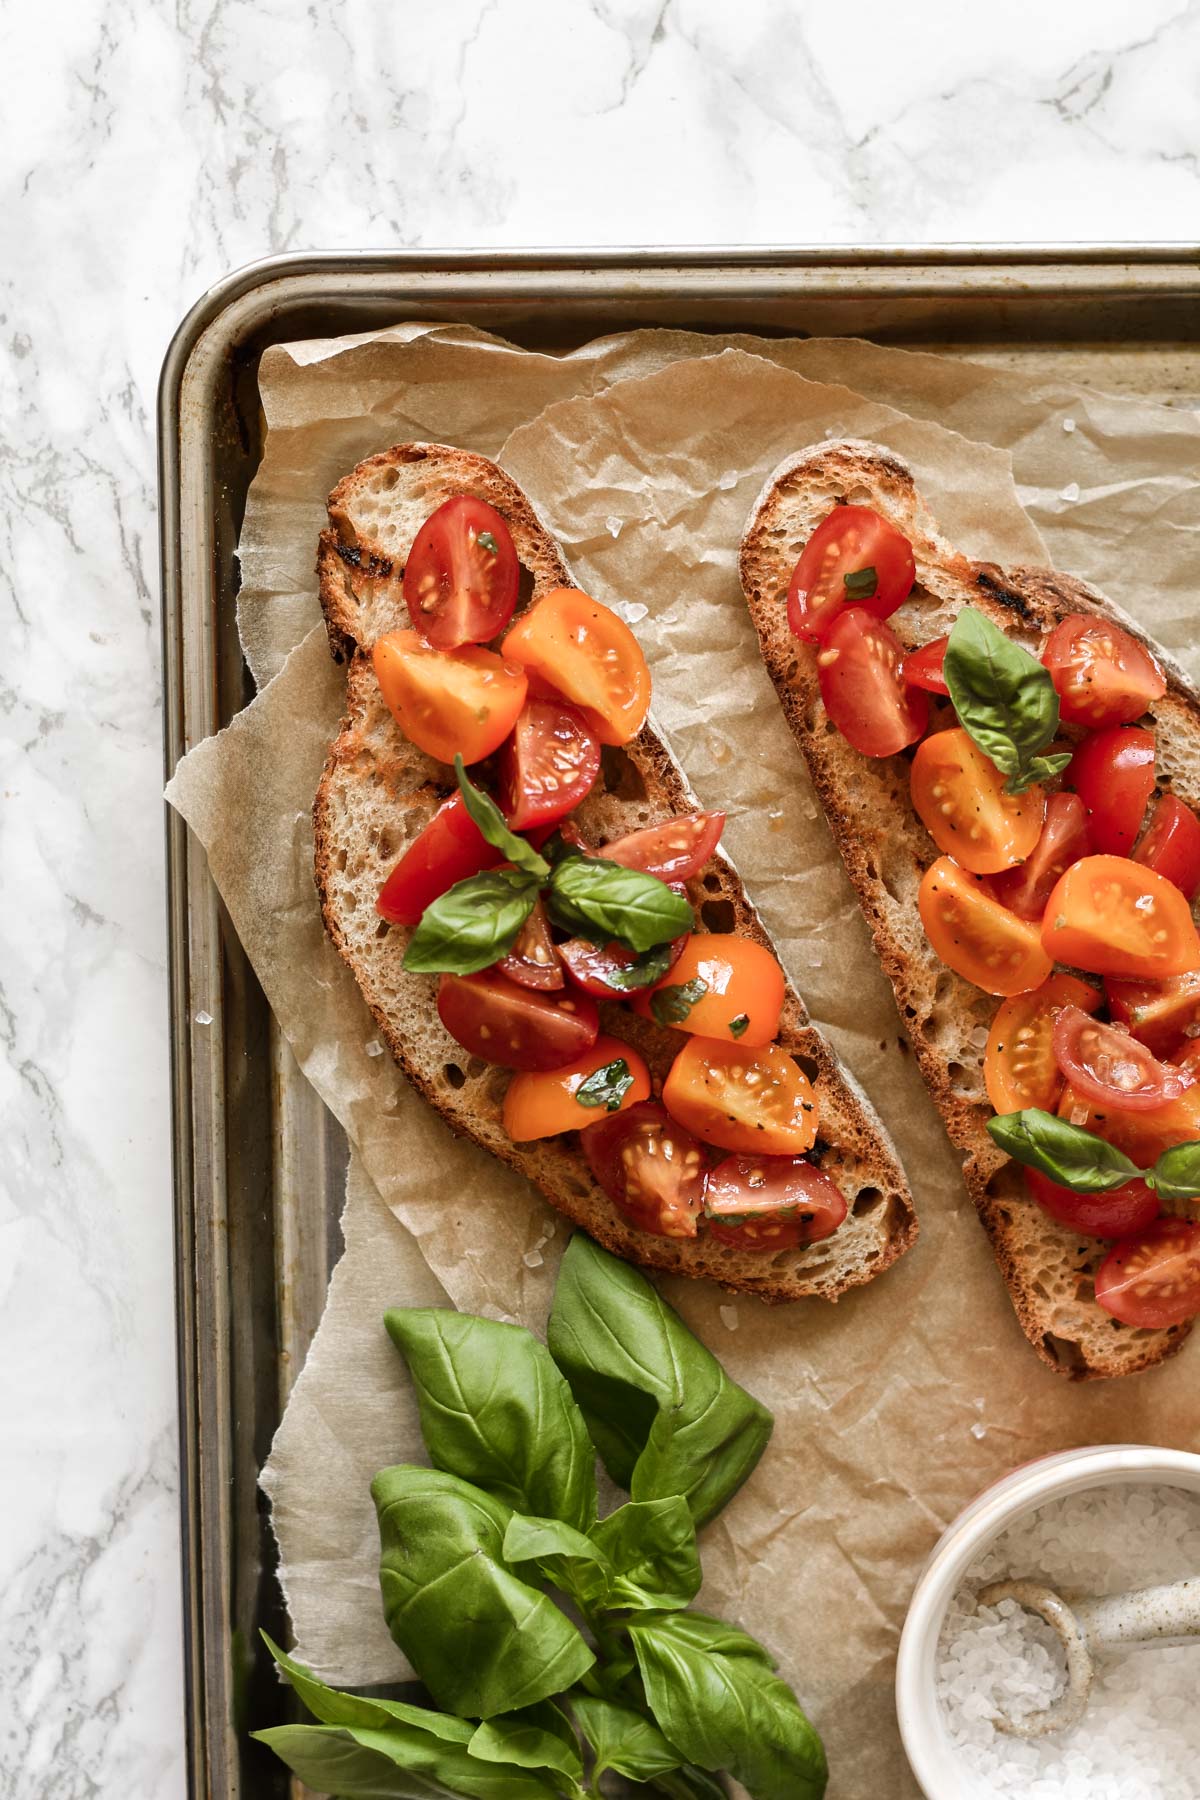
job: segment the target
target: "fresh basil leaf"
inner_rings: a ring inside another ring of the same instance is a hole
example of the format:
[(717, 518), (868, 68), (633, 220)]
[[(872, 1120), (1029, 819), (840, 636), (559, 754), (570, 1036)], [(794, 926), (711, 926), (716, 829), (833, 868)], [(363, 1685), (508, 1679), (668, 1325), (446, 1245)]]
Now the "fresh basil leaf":
[(549, 1701), (537, 1706), (483, 1722), (470, 1738), (469, 1751), (477, 1759), (529, 1769), (552, 1769), (567, 1777), (573, 1794), (582, 1791), (579, 1786), (583, 1777), (583, 1761), (574, 1731), (565, 1716)]
[(508, 1522), (503, 1543), (503, 1555), (505, 1562), (511, 1565), (532, 1561), (543, 1564), (553, 1559), (582, 1561), (598, 1565), (607, 1570), (607, 1557), (589, 1535), (557, 1519), (514, 1514)]
[(708, 982), (697, 976), (688, 982), (661, 987), (650, 998), (650, 1010), (656, 1022), (665, 1027), (680, 1025), (685, 1021), (692, 1009), (708, 991)]
[(1176, 1145), (1163, 1152), (1146, 1178), (1162, 1200), (1188, 1199), (1200, 1196), (1200, 1142), (1192, 1141)]
[(595, 1753), (593, 1786), (608, 1769), (634, 1782), (645, 1783), (660, 1775), (679, 1768), (684, 1759), (669, 1743), (656, 1724), (630, 1706), (601, 1698), (579, 1694), (570, 1696), (572, 1709), (579, 1726)]
[(1034, 1108), (993, 1116), (986, 1126), (996, 1145), (1019, 1163), (1040, 1170), (1059, 1185), (1080, 1193), (1098, 1193), (1122, 1186), (1141, 1172), (1122, 1151), (1094, 1134), (1051, 1113)]
[[(693, 1522), (687, 1502), (681, 1495), (652, 1501), (630, 1501), (591, 1528), (591, 1541), (603, 1553), (611, 1573), (604, 1604), (614, 1609), (670, 1609), (686, 1607), (699, 1590), (702, 1578)], [(582, 1589), (585, 1604), (589, 1597), (586, 1575)]]
[(728, 1800), (727, 1790), (718, 1779), (704, 1771), (685, 1764), (674, 1772), (664, 1773), (654, 1779), (653, 1790), (667, 1796), (669, 1800)]
[(400, 1726), (378, 1728), (290, 1725), (251, 1734), (270, 1747), (305, 1784), (316, 1792), (337, 1794), (341, 1800), (453, 1800), (542, 1800), (563, 1794), (555, 1775), (511, 1764), (502, 1765), (475, 1758), (465, 1743), (449, 1742)]
[(627, 1622), (651, 1710), (666, 1736), (690, 1762), (710, 1771), (724, 1770), (741, 1782), (755, 1800), (820, 1800), (827, 1784), (827, 1767), (821, 1741), (789, 1687), (773, 1671), (764, 1651), (755, 1655), (730, 1653), (721, 1643), (727, 1628), (701, 1614), (670, 1613), (635, 1617)]
[(1034, 758), (1053, 739), (1059, 723), (1059, 700), (1049, 673), (1035, 657), (1016, 643), (975, 608), (966, 605), (958, 614), (948, 640), (942, 669), (958, 719), (971, 738), (1000, 771), (1011, 778), (1008, 791), (1019, 792), (1033, 780), (1047, 777), (1058, 757), (1039, 760), (1040, 775), (1033, 775)]
[(512, 949), (538, 897), (538, 881), (531, 875), (518, 870), (490, 870), (456, 884), (426, 908), (406, 949), (402, 965), (408, 972), (470, 974), (488, 967)]
[(1048, 756), (1038, 755), (1033, 757), (1022, 774), (1011, 776), (1005, 786), (1005, 793), (1019, 795), (1032, 785), (1049, 780), (1063, 771), (1072, 760), (1072, 752), (1060, 752)]
[(605, 973), (605, 980), (610, 988), (622, 993), (638, 991), (653, 986), (669, 972), (673, 961), (673, 942), (669, 941), (635, 957), (625, 965), (615, 965)]
[(729, 1021), (729, 1029), (732, 1037), (736, 1040), (740, 1039), (748, 1028), (750, 1020), (747, 1014), (743, 1012)]
[(873, 566), (868, 566), (862, 569), (849, 572), (843, 576), (843, 584), (847, 599), (851, 601), (863, 601), (875, 596), (878, 586), (877, 569)]
[(689, 902), (656, 877), (600, 858), (575, 852), (554, 863), (547, 895), (547, 908), (555, 925), (602, 945), (615, 939), (638, 953), (646, 952), (690, 929), (695, 920)]
[(305, 1666), (281, 1650), (264, 1630), (261, 1635), (277, 1666), (286, 1674), (291, 1685), (306, 1708), (317, 1720), (326, 1725), (386, 1730), (397, 1724), (407, 1725), (449, 1742), (464, 1745), (471, 1739), (472, 1727), (461, 1720), (444, 1713), (388, 1699), (364, 1696), (331, 1687), (321, 1681)]
[(531, 1705), (569, 1687), (591, 1668), (595, 1660), (582, 1636), (546, 1595), (518, 1579), (503, 1563), (503, 1540), (511, 1511), (500, 1501), (452, 1475), (426, 1468), (399, 1466), (381, 1471), (372, 1483), (382, 1546), (380, 1577), (387, 1627), (440, 1707), (477, 1720)]
[(459, 753), (454, 760), (456, 779), (468, 813), (487, 842), (500, 851), (508, 862), (541, 882), (550, 874), (550, 866), (527, 841), (509, 828), (496, 802), (487, 794), (472, 783), (467, 775), (463, 757)]
[(486, 530), (477, 534), (476, 542), (494, 555), (498, 555), (498, 546), (494, 534)]
[(716, 1515), (747, 1479), (766, 1447), (774, 1421), (767, 1409), (733, 1381), (642, 1274), (577, 1232), (569, 1244), (560, 1269), (548, 1331), (548, 1346), (583, 1411), (593, 1441), (611, 1477), (638, 1501), (684, 1495), (697, 1527)]
[(595, 1454), (583, 1418), (569, 1388), (544, 1345), (523, 1328), (444, 1309), (403, 1309), (386, 1312), (383, 1323), (405, 1361), (416, 1388), (422, 1434), (434, 1466), (472, 1483), (522, 1513), (546, 1514), (586, 1530), (596, 1516)]
[(610, 1112), (618, 1111), (624, 1097), (634, 1083), (627, 1059), (619, 1058), (597, 1069), (584, 1080), (574, 1092), (575, 1101), (586, 1107), (603, 1107)]

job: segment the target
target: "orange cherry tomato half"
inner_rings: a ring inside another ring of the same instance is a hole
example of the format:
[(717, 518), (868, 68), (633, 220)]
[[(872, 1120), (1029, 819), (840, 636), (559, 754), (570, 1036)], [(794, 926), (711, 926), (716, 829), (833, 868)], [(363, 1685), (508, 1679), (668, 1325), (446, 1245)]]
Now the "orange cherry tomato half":
[(441, 805), (394, 867), (382, 887), (377, 902), (378, 914), (396, 924), (416, 925), (427, 907), (456, 883), (495, 866), (502, 860), (501, 853), (485, 840), (468, 813), (461, 794), (456, 793)]
[(675, 940), (638, 955), (616, 941), (602, 947), (580, 937), (568, 940), (556, 947), (571, 977), (585, 992), (600, 998), (624, 999), (641, 990), (656, 985), (668, 975), (682, 952), (687, 940), (686, 932)]
[(1107, 978), (1104, 983), (1110, 1015), (1115, 1021), (1127, 1025), (1133, 1035), (1157, 1056), (1165, 1056), (1193, 1028), (1200, 1025), (1200, 968), (1157, 982)]
[(1051, 974), (1052, 962), (1042, 946), (1036, 926), (1017, 917), (991, 897), (980, 879), (961, 869), (950, 857), (942, 856), (927, 870), (918, 893), (918, 908), (924, 929), (935, 952), (952, 970), (991, 994), (1014, 995), (1039, 987)]
[(1161, 668), (1145, 648), (1125, 630), (1093, 615), (1079, 614), (1068, 616), (1052, 631), (1040, 658), (1049, 672), (1060, 701), (1061, 721), (1094, 729), (1128, 723), (1142, 716), (1150, 703), (1164, 695), (1167, 685)]
[(1047, 798), (1045, 820), (1040, 837), (1026, 861), (996, 876), (991, 884), (995, 897), (1021, 918), (1041, 921), (1049, 895), (1061, 876), (1071, 864), (1092, 851), (1086, 809), (1078, 794), (1061, 792)]
[(562, 989), (565, 981), (563, 964), (553, 939), (543, 903), (539, 896), (511, 950), (494, 965), (499, 973), (520, 986), (545, 991)]
[(878, 619), (885, 619), (901, 605), (911, 591), (916, 573), (911, 546), (901, 532), (876, 512), (860, 505), (837, 506), (816, 528), (795, 565), (788, 590), (787, 613), (789, 628), (798, 638), (821, 640), (838, 615), (848, 606), (858, 606)]
[(948, 698), (949, 690), (944, 675), (944, 658), (949, 639), (947, 634), (925, 644), (917, 650), (906, 654), (903, 661), (903, 676), (906, 684)]
[(1074, 863), (1057, 883), (1048, 900), (1042, 928), (1042, 944), (1052, 959), (1094, 973), (1154, 980), (1200, 968), (1200, 944), (1187, 902), (1171, 881), (1119, 855), (1093, 855)]
[(720, 839), (726, 816), (723, 812), (698, 812), (676, 817), (661, 824), (648, 827), (607, 844), (593, 853), (632, 869), (643, 871), (669, 883), (683, 883), (693, 878), (710, 859)]
[(1118, 1188), (1095, 1194), (1081, 1194), (1060, 1186), (1036, 1169), (1024, 1169), (1025, 1180), (1032, 1199), (1050, 1216), (1080, 1234), (1105, 1239), (1117, 1239), (1144, 1230), (1158, 1215), (1158, 1198), (1141, 1179), (1135, 1178)]
[(458, 495), (444, 502), (423, 524), (413, 544), (404, 569), (403, 590), (412, 626), (427, 643), (438, 649), (453, 649), (467, 643), (486, 643), (506, 628), (517, 602), (521, 566), (507, 524), (496, 509), (474, 496)]
[(587, 1127), (580, 1140), (594, 1177), (629, 1224), (653, 1235), (688, 1239), (696, 1237), (707, 1172), (703, 1147), (656, 1102), (643, 1100), (623, 1111)]
[(691, 1036), (677, 1055), (663, 1086), (663, 1101), (672, 1116), (700, 1139), (727, 1150), (802, 1156), (816, 1140), (819, 1102), (810, 1081), (789, 1054), (776, 1044), (748, 1050), (739, 1044)]
[(766, 1252), (781, 1251), (831, 1236), (848, 1214), (846, 1199), (832, 1178), (806, 1159), (742, 1154), (723, 1160), (709, 1175), (704, 1201), (709, 1233), (716, 1240), (737, 1249)]
[(514, 983), (492, 968), (470, 975), (441, 974), (436, 1005), (444, 1027), (468, 1052), (492, 1063), (516, 1069), (537, 1070), (559, 1069), (580, 1056), (597, 1041), (598, 1015), (593, 1001), (583, 994), (543, 994)]
[(578, 806), (592, 788), (600, 770), (601, 746), (580, 709), (553, 701), (527, 700), (513, 730), (500, 752), (498, 785), (501, 805), (511, 829), (520, 831), (557, 822)]
[(1140, 1169), (1150, 1168), (1165, 1149), (1200, 1138), (1200, 1083), (1190, 1087), (1180, 1096), (1151, 1111), (1138, 1113), (1091, 1107), (1067, 1084), (1057, 1109), (1059, 1115), (1103, 1138), (1125, 1152)]
[(440, 762), (451, 763), (460, 751), (466, 763), (474, 763), (496, 751), (513, 728), (525, 702), (527, 679), (521, 667), (477, 646), (451, 651), (433, 650), (412, 631), (396, 631), (377, 640), (373, 650), (373, 664), (385, 702), (404, 735), (420, 749)]
[(1083, 739), (1063, 776), (1087, 806), (1092, 847), (1098, 853), (1127, 856), (1137, 838), (1154, 785), (1155, 769), (1155, 745), (1153, 732), (1134, 726), (1105, 729)]
[(705, 1037), (757, 1047), (770, 1043), (776, 1035), (784, 996), (784, 975), (776, 958), (759, 943), (729, 934), (692, 933), (665, 981), (650, 993), (639, 993), (633, 1001), (633, 1010), (658, 1024)]
[(1200, 1313), (1200, 1224), (1176, 1217), (1162, 1217), (1132, 1237), (1122, 1240), (1107, 1254), (1096, 1275), (1095, 1290), (1097, 1303), (1121, 1322), (1137, 1328), (1159, 1329), (1185, 1322)]
[(1011, 868), (1032, 855), (1041, 836), (1045, 811), (1045, 793), (1035, 784), (1018, 796), (1004, 793), (1006, 778), (961, 727), (933, 733), (919, 744), (911, 768), (911, 796), (915, 809), (939, 848), (973, 874), (996, 874)]
[(647, 664), (634, 635), (615, 612), (576, 589), (563, 588), (551, 591), (526, 611), (506, 635), (502, 647), (503, 656), (533, 672), (559, 694), (584, 710), (593, 729), (602, 744), (619, 745), (630, 741), (642, 727), (650, 704), (651, 682)]
[(1171, 793), (1164, 793), (1156, 802), (1149, 826), (1133, 854), (1133, 860), (1153, 869), (1177, 886), (1190, 902), (1200, 888), (1200, 821), (1192, 810)]
[(989, 1032), (985, 1054), (984, 1077), (987, 1094), (994, 1111), (1000, 1114), (1030, 1108), (1054, 1110), (1063, 1089), (1064, 1079), (1055, 1058), (1052, 1039), (1055, 1021), (1063, 1006), (1074, 1006), (1093, 1013), (1103, 998), (1097, 989), (1068, 974), (1056, 973), (1034, 990), (1008, 998), (998, 1009)]
[(928, 698), (920, 689), (906, 687), (902, 673), (902, 647), (892, 628), (859, 605), (839, 611), (817, 651), (818, 677), (822, 699), (828, 716), (855, 749), (872, 758), (894, 755), (922, 736), (928, 721)]
[(600, 1035), (592, 1045), (569, 1063), (556, 1069), (515, 1073), (503, 1101), (502, 1121), (513, 1142), (526, 1142), (573, 1130), (585, 1131), (607, 1115), (605, 1103), (588, 1105), (577, 1097), (588, 1078), (609, 1067), (623, 1062), (631, 1081), (618, 1103), (617, 1112), (632, 1108), (650, 1096), (650, 1076), (643, 1058), (622, 1040)]
[(1171, 1100), (1178, 1099), (1193, 1084), (1190, 1076), (1157, 1059), (1130, 1034), (1088, 1017), (1081, 1009), (1068, 1005), (1060, 1011), (1053, 1027), (1053, 1049), (1058, 1066), (1076, 1094), (1086, 1103), (1113, 1112), (1148, 1112)]

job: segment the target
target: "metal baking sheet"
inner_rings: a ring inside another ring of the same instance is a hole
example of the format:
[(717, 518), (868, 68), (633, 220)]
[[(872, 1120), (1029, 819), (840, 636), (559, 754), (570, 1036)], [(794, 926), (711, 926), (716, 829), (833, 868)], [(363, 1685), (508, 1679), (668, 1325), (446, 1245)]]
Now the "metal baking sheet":
[[(1200, 403), (1200, 256), (1194, 246), (1083, 247), (979, 250), (424, 252), (305, 255), (275, 258), (236, 272), (204, 296), (179, 326), (164, 363), (158, 402), (166, 773), (188, 748), (224, 725), (253, 695), (236, 633), (236, 539), (263, 440), (256, 371), (264, 347), (279, 341), (360, 331), (415, 317), (477, 324), (537, 350), (564, 349), (630, 326), (863, 336), (1067, 378), (1173, 405)], [(328, 1273), (337, 1256), (347, 1148), (338, 1128), (299, 1074), (220, 904), (200, 851), (177, 816), (167, 811), (167, 841), (188, 1763), (195, 1798), (274, 1800), (288, 1793), (287, 1773), (245, 1731), (292, 1715), (258, 1640), (258, 1627), (285, 1636), (271, 1534), (256, 1476), (320, 1315)]]

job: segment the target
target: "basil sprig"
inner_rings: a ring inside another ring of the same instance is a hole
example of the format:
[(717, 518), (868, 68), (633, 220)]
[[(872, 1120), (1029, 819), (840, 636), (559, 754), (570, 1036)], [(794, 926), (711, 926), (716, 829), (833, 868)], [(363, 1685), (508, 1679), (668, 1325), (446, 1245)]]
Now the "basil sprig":
[(550, 874), (550, 865), (528, 842), (510, 829), (495, 801), (471, 782), (467, 775), (463, 758), (459, 753), (454, 760), (456, 779), (468, 813), (487, 842), (517, 868), (541, 881)]
[(626, 1058), (619, 1058), (595, 1070), (575, 1089), (574, 1100), (586, 1107), (603, 1107), (610, 1112), (618, 1111), (627, 1092), (633, 1084), (633, 1077)]
[(539, 895), (538, 878), (521, 870), (491, 870), (456, 884), (427, 907), (406, 949), (403, 965), (409, 972), (471, 974), (490, 966), (512, 949)]
[(641, 954), (688, 931), (695, 920), (689, 902), (656, 877), (604, 859), (576, 852), (559, 860), (551, 871), (546, 904), (552, 921), (572, 933), (603, 944), (615, 939)]
[(1062, 771), (1070, 760), (1070, 753), (1040, 754), (1052, 740), (1059, 725), (1059, 700), (1049, 673), (1038, 660), (1002, 632), (976, 609), (968, 606), (961, 610), (949, 635), (942, 669), (960, 724), (983, 752), (1008, 779), (1005, 791), (1014, 795)]
[(1018, 1163), (1039, 1170), (1060, 1186), (1081, 1194), (1104, 1193), (1139, 1178), (1165, 1201), (1200, 1197), (1200, 1141), (1180, 1144), (1163, 1152), (1151, 1168), (1140, 1169), (1126, 1154), (1097, 1135), (1041, 1109), (1032, 1108), (993, 1117), (986, 1126), (994, 1142)]

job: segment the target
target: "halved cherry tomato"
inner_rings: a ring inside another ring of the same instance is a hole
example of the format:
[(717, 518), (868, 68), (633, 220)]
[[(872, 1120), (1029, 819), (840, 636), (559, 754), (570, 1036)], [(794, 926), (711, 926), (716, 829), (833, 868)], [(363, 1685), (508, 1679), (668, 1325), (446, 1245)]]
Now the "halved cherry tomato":
[(911, 796), (914, 807), (938, 847), (973, 874), (998, 874), (1031, 856), (1041, 836), (1045, 811), (1045, 792), (1035, 784), (1018, 796), (1005, 793), (1005, 777), (963, 729), (957, 727), (926, 736), (917, 748), (911, 767)]
[(458, 495), (443, 503), (425, 522), (417, 534), (404, 569), (403, 593), (413, 627), (426, 642), (438, 649), (454, 649), (466, 643), (486, 643), (505, 629), (513, 613), (518, 596), (520, 565), (506, 521), (496, 509), (474, 496)]
[(949, 639), (946, 634), (906, 654), (903, 661), (903, 676), (906, 684), (948, 698), (949, 690), (944, 675), (944, 658)]
[(784, 974), (774, 955), (758, 943), (727, 933), (720, 934), (692, 933), (668, 977), (653, 992), (637, 994), (632, 1008), (642, 1016), (684, 1032), (754, 1047), (769, 1044), (776, 1035), (784, 994)]
[(579, 805), (593, 787), (600, 769), (601, 747), (580, 709), (554, 701), (527, 700), (513, 731), (503, 747), (499, 761), (499, 796), (511, 829), (522, 832), (533, 826), (557, 822)]
[(506, 1092), (502, 1109), (502, 1121), (513, 1142), (526, 1142), (573, 1130), (584, 1131), (606, 1116), (604, 1105), (586, 1105), (576, 1097), (589, 1076), (622, 1061), (633, 1080), (620, 1100), (617, 1111), (629, 1110), (650, 1096), (650, 1076), (643, 1058), (622, 1040), (600, 1035), (592, 1046), (566, 1065), (552, 1070), (515, 1073)]
[(688, 1239), (696, 1237), (707, 1172), (703, 1147), (656, 1102), (644, 1101), (587, 1127), (580, 1140), (593, 1175), (622, 1215), (637, 1229), (656, 1235)]
[(600, 998), (621, 999), (657, 984), (668, 975), (681, 954), (689, 936), (685, 933), (675, 940), (638, 955), (616, 941), (602, 947), (582, 938), (570, 939), (556, 947), (571, 977), (585, 992)]
[(1105, 1239), (1118, 1239), (1143, 1230), (1158, 1216), (1158, 1198), (1141, 1179), (1135, 1178), (1118, 1188), (1095, 1194), (1080, 1194), (1056, 1184), (1038, 1170), (1026, 1169), (1023, 1174), (1032, 1199), (1050, 1216), (1080, 1234)]
[(1200, 967), (1200, 944), (1187, 902), (1177, 888), (1163, 877), (1121, 856), (1093, 855), (1076, 862), (1058, 882), (1048, 900), (1042, 928), (1042, 944), (1052, 959), (1095, 973), (1158, 980)]
[(613, 611), (576, 589), (563, 588), (552, 591), (527, 610), (506, 635), (501, 649), (505, 657), (536, 673), (552, 689), (583, 710), (602, 744), (619, 745), (630, 741), (642, 727), (650, 704), (651, 682), (647, 663), (631, 630)]
[(1165, 793), (1156, 801), (1149, 826), (1133, 854), (1133, 860), (1151, 868), (1175, 884), (1190, 902), (1200, 888), (1200, 821), (1192, 810), (1171, 793)]
[(874, 510), (853, 504), (836, 507), (814, 531), (795, 565), (788, 591), (787, 613), (789, 628), (798, 638), (821, 639), (840, 612), (848, 606), (858, 606), (883, 621), (901, 605), (913, 588), (915, 569), (911, 546), (903, 534)]
[(436, 1005), (444, 1027), (468, 1052), (494, 1064), (525, 1070), (557, 1070), (580, 1056), (596, 1042), (599, 1026), (597, 1008), (587, 996), (574, 992), (562, 995), (541, 994), (514, 983), (492, 968), (470, 975), (441, 974)]
[(715, 1240), (739, 1249), (768, 1252), (780, 1251), (831, 1236), (845, 1219), (847, 1212), (846, 1199), (832, 1178), (806, 1159), (742, 1154), (724, 1160), (710, 1173), (704, 1199), (709, 1232)]
[(852, 746), (866, 756), (881, 757), (895, 754), (922, 736), (928, 721), (928, 698), (921, 690), (905, 687), (901, 671), (902, 647), (892, 628), (860, 606), (852, 606), (838, 613), (817, 652), (818, 678), (825, 711)]
[(1016, 995), (1002, 1003), (993, 1020), (985, 1052), (984, 1080), (988, 1098), (996, 1114), (1031, 1108), (1054, 1110), (1065, 1082), (1054, 1056), (1052, 1039), (1055, 1021), (1062, 1008), (1071, 1005), (1093, 1013), (1102, 1002), (1099, 991), (1069, 974), (1056, 973), (1031, 992)]
[(980, 879), (961, 869), (950, 857), (942, 856), (927, 871), (919, 888), (918, 907), (924, 929), (934, 950), (952, 970), (992, 994), (1014, 995), (1039, 987), (1051, 973), (1052, 961), (1043, 949), (1036, 926), (1011, 913), (991, 896)]
[(994, 877), (991, 886), (996, 898), (1021, 918), (1041, 921), (1050, 892), (1068, 867), (1091, 851), (1086, 809), (1078, 794), (1061, 792), (1047, 798), (1045, 821), (1037, 844), (1025, 862)]
[(1128, 632), (1093, 615), (1077, 614), (1065, 618), (1052, 632), (1040, 657), (1051, 676), (1059, 701), (1062, 722), (1094, 728), (1131, 722), (1144, 714), (1149, 704), (1166, 693), (1166, 679), (1153, 657)]
[(377, 910), (381, 916), (393, 922), (411, 926), (418, 923), (425, 909), (453, 885), (501, 862), (501, 853), (485, 840), (468, 813), (461, 794), (456, 793), (441, 805), (394, 867), (378, 895)]
[(1200, 1313), (1200, 1224), (1180, 1218), (1163, 1216), (1139, 1233), (1116, 1244), (1103, 1261), (1096, 1275), (1095, 1292), (1098, 1304), (1123, 1323), (1139, 1328), (1159, 1329), (1185, 1322)]
[(1156, 1059), (1128, 1033), (1090, 1018), (1078, 1007), (1066, 1006), (1060, 1011), (1053, 1030), (1053, 1049), (1058, 1066), (1076, 1094), (1088, 1104), (1115, 1112), (1148, 1112), (1180, 1097), (1192, 1083), (1191, 1077)]
[(641, 870), (669, 883), (683, 883), (694, 877), (710, 859), (720, 839), (726, 816), (723, 812), (698, 812), (676, 817), (661, 824), (645, 828), (606, 845), (592, 853), (631, 869)]
[(497, 749), (512, 729), (525, 701), (527, 682), (523, 669), (487, 650), (474, 646), (452, 651), (431, 650), (413, 631), (396, 631), (379, 638), (373, 648), (373, 664), (385, 702), (406, 738), (440, 762), (451, 763), (460, 751), (466, 764), (477, 762)]
[(1113, 1019), (1128, 1026), (1133, 1035), (1158, 1057), (1168, 1054), (1189, 1029), (1200, 1024), (1200, 968), (1156, 982), (1107, 978), (1104, 985), (1110, 1013)]
[(1114, 727), (1086, 736), (1076, 751), (1064, 777), (1087, 806), (1093, 850), (1103, 854), (1128, 855), (1139, 832), (1154, 785), (1155, 749), (1153, 733), (1140, 727)]
[(777, 1044), (748, 1050), (737, 1044), (691, 1036), (677, 1056), (664, 1082), (662, 1100), (673, 1117), (702, 1140), (729, 1150), (764, 1154), (803, 1155), (816, 1139), (819, 1103), (810, 1081), (789, 1054)]
[(1057, 1109), (1059, 1115), (1103, 1138), (1125, 1152), (1140, 1169), (1150, 1168), (1165, 1149), (1200, 1138), (1200, 1086), (1198, 1082), (1179, 1097), (1151, 1111), (1139, 1113), (1091, 1107), (1067, 1084)]
[(1171, 1065), (1190, 1077), (1189, 1085), (1195, 1081), (1200, 1081), (1200, 1038), (1185, 1039), (1176, 1049), (1169, 1060)]
[(539, 896), (511, 950), (494, 965), (499, 973), (521, 986), (537, 990), (559, 990), (565, 985), (563, 966), (553, 939), (542, 901)]

